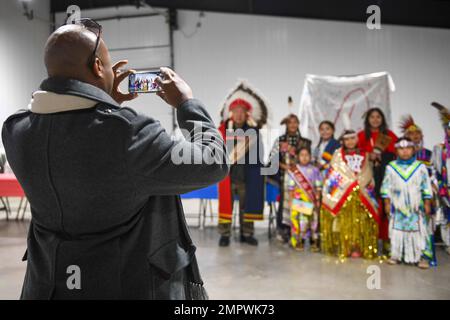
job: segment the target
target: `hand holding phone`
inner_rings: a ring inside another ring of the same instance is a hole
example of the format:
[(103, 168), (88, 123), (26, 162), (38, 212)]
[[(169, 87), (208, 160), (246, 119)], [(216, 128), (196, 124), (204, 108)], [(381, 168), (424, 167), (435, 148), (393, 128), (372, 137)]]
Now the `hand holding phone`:
[(193, 98), (193, 94), (191, 89), (189, 86), (179, 75), (169, 68), (165, 67), (161, 67), (160, 70), (162, 75), (156, 78), (156, 83), (160, 86), (162, 90), (157, 92), (157, 95), (161, 97), (165, 102), (172, 106), (176, 108), (181, 105), (185, 101)]
[(119, 104), (123, 103), (125, 101), (129, 101), (134, 99), (137, 97), (137, 93), (129, 92), (127, 93), (121, 92), (119, 86), (122, 81), (134, 71), (129, 69), (122, 70), (121, 68), (125, 66), (129, 62), (126, 60), (121, 60), (114, 64), (112, 68), (114, 75), (113, 86), (110, 94), (113, 99)]

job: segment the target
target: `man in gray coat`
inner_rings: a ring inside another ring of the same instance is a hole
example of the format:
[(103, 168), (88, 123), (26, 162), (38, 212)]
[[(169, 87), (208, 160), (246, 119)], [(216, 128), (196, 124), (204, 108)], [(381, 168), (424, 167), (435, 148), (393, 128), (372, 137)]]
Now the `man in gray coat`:
[[(118, 88), (119, 83), (127, 77), (131, 71), (118, 71), (127, 61), (112, 65), (107, 47), (91, 22), (61, 27), (50, 36), (45, 47), (45, 63), (49, 76), (34, 94), (28, 110), (11, 115), (3, 124), (2, 137), (8, 160), (30, 203), (32, 216), (24, 259), (28, 263), (21, 296), (24, 299), (207, 299), (196, 261), (195, 247), (190, 239), (179, 194), (216, 183), (227, 175), (226, 153), (222, 139), (211, 118), (200, 101), (193, 98), (191, 89), (176, 73), (166, 67), (161, 69), (163, 76), (157, 80), (162, 90), (158, 95), (176, 109), (178, 125), (188, 133), (196, 131), (195, 138), (188, 134), (182, 139), (174, 142), (157, 121), (120, 105), (124, 101), (135, 98), (135, 94), (123, 94)], [(214, 154), (214, 162), (197, 161), (205, 154)], [(181, 154), (186, 161), (174, 163), (173, 156)]]

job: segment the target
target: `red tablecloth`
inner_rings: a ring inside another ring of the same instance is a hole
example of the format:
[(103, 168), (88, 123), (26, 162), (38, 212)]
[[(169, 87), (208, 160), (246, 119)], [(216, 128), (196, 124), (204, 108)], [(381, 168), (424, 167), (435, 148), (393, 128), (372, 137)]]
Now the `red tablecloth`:
[(4, 174), (0, 174), (0, 197), (24, 197), (24, 192), (22, 188), (16, 178), (14, 174), (6, 173)]

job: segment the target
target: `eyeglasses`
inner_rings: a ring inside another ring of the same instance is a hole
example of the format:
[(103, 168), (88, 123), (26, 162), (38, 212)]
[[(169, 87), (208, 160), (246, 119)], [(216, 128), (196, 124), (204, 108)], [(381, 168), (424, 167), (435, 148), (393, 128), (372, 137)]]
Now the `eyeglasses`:
[(100, 39), (102, 32), (102, 26), (92, 19), (88, 18), (81, 18), (83, 19), (78, 19), (73, 21), (73, 24), (81, 25), (82, 26), (88, 30), (94, 33), (97, 37), (94, 50), (92, 54), (90, 56), (88, 60), (88, 67), (92, 67), (95, 61), (95, 58), (97, 55)]

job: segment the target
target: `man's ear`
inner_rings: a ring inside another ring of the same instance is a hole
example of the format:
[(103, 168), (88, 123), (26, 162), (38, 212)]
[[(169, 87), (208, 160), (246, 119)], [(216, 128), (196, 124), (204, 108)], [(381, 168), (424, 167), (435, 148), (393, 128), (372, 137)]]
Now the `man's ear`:
[(92, 71), (95, 76), (101, 78), (103, 78), (104, 69), (103, 65), (101, 61), (97, 56), (96, 58), (95, 56), (94, 61), (92, 68)]

